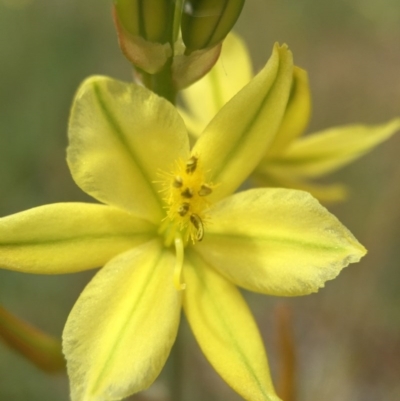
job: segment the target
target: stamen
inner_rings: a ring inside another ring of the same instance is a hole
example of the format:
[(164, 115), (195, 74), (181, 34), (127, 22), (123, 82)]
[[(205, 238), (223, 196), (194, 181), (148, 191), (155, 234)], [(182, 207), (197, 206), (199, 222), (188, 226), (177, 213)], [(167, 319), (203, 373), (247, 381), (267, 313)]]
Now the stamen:
[(183, 217), (186, 215), (189, 210), (190, 206), (191, 205), (187, 202), (183, 202), (179, 207), (177, 211), (180, 216)]
[[(175, 167), (170, 173), (166, 173), (163, 183), (164, 200), (166, 204), (167, 215), (161, 226), (160, 231), (164, 239), (165, 246), (169, 247), (176, 242), (176, 236), (181, 234), (181, 239), (186, 247), (189, 241), (195, 243), (203, 240), (205, 228), (208, 220), (206, 213), (211, 204), (207, 197), (213, 193), (215, 185), (211, 183), (207, 182), (206, 173), (200, 160), (197, 155), (193, 155), (185, 160), (180, 159), (176, 161)], [(177, 278), (176, 285), (180, 288), (179, 280)]]
[(207, 196), (211, 194), (212, 192), (212, 188), (205, 184), (202, 184), (199, 191), (198, 190), (198, 195), (201, 196)]
[(196, 230), (196, 240), (201, 242), (204, 236), (204, 227), (203, 223), (201, 219), (198, 215), (194, 214), (191, 214), (190, 216), (190, 220)]
[(181, 176), (176, 176), (174, 177), (173, 186), (176, 188), (181, 188), (183, 185), (183, 180)]
[(182, 274), (184, 259), (184, 247), (181, 235), (178, 233), (176, 233), (175, 238), (176, 260), (173, 279), (176, 290), (179, 291), (183, 290), (186, 288), (186, 284), (182, 282)]
[(189, 188), (186, 188), (182, 193), (181, 191), (181, 196), (185, 198), (188, 198), (189, 199), (193, 197), (193, 190)]
[(191, 156), (186, 163), (186, 172), (187, 174), (191, 174), (195, 171), (197, 167), (197, 163), (198, 159), (196, 156)]

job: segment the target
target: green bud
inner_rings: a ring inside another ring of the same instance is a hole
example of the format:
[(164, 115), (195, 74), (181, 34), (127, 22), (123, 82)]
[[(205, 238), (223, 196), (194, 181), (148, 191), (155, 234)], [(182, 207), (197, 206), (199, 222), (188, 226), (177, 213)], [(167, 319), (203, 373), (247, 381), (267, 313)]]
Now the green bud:
[(171, 0), (114, 0), (116, 13), (119, 20), (124, 29), (130, 34), (134, 36), (139, 36), (147, 41), (159, 43), (165, 43), (170, 41), (172, 36), (172, 25), (174, 13), (175, 2)]
[(129, 61), (136, 67), (150, 74), (155, 74), (162, 70), (166, 63), (172, 56), (172, 49), (173, 23), (175, 0), (114, 0), (113, 13), (115, 25), (121, 50)]
[(186, 53), (189, 54), (196, 50), (210, 48), (223, 41), (226, 36), (230, 31), (236, 22), (242, 10), (245, 0), (186, 0), (184, 6), (181, 23), (182, 37), (186, 47)]

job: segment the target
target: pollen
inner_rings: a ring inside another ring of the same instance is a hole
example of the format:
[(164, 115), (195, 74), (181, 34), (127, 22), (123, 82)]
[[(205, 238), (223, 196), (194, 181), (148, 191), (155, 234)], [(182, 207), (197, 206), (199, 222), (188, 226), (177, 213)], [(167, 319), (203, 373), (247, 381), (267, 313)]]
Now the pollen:
[(186, 243), (190, 240), (194, 243), (203, 239), (204, 235), (204, 229), (207, 218), (205, 212), (211, 204), (207, 198), (213, 191), (214, 185), (210, 183), (206, 182), (206, 174), (202, 166), (201, 161), (196, 155), (192, 155), (188, 160), (179, 160), (176, 164), (175, 169), (169, 174), (165, 174), (165, 180), (163, 183), (167, 213), (166, 222), (169, 227), (168, 232), (180, 231), (184, 240)]

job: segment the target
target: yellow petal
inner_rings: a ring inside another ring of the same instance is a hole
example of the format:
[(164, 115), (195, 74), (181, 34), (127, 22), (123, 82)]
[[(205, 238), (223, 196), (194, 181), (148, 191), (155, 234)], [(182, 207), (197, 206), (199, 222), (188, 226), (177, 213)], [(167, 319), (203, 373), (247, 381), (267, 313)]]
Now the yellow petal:
[(71, 114), (69, 129), (70, 145), (68, 149), (68, 161), (71, 172), (77, 184), (86, 192), (102, 202), (118, 207), (158, 223), (162, 215), (162, 200), (155, 181), (159, 180), (160, 171), (170, 171), (174, 166), (175, 160), (180, 157), (187, 158), (189, 146), (185, 125), (175, 109), (170, 103), (146, 89), (133, 84), (128, 84), (103, 77), (92, 77), (85, 81), (77, 93)]
[(290, 96), (281, 125), (275, 138), (267, 154), (269, 156), (279, 155), (292, 141), (303, 133), (309, 123), (311, 111), (311, 97), (307, 72), (297, 67), (294, 67), (293, 74), (293, 81)]
[(82, 293), (69, 316), (63, 335), (63, 344), (71, 386), (71, 401), (104, 401), (119, 400), (150, 386), (160, 372), (175, 340), (179, 323), (181, 306), (181, 294), (175, 290), (173, 283), (174, 257), (169, 251), (163, 250), (157, 240), (122, 254), (115, 258), (99, 271)]
[(268, 145), (273, 139), (279, 127), (289, 95), (292, 78), (293, 65), (291, 52), (284, 46), (275, 45), (272, 56), (264, 68), (259, 74), (223, 107), (214, 119), (210, 123), (195, 145), (193, 153), (198, 156), (206, 171), (209, 171), (208, 181), (220, 184), (209, 197), (215, 201), (235, 191), (254, 169), (266, 152)]
[(140, 219), (114, 208), (102, 205), (79, 203), (60, 203), (35, 208), (0, 219), (0, 266), (7, 269), (30, 273), (53, 274), (74, 272), (98, 267), (104, 264), (117, 254), (143, 243), (154, 237), (154, 226), (145, 220)]
[(282, 189), (253, 189), (232, 196), (218, 203), (214, 208), (209, 210), (209, 222), (206, 226), (203, 243), (196, 244), (195, 248), (209, 264), (235, 283), (249, 290), (280, 296), (294, 296), (312, 293), (324, 286), (325, 281), (335, 278), (344, 267), (351, 263), (358, 262), (367, 251), (344, 226), (309, 194), (302, 191)]
[(292, 174), (296, 176), (311, 177), (317, 177), (338, 169), (365, 154), (376, 146), (389, 138), (395, 133), (400, 130), (400, 119), (396, 118), (385, 124), (373, 126), (358, 125), (354, 125), (331, 128), (305, 137), (294, 142), (292, 144), (283, 155), (269, 162), (272, 163), (286, 174)]
[(189, 262), (185, 265), (184, 274), (186, 288), (183, 294), (183, 306), (191, 328), (203, 352), (209, 361), (225, 381), (246, 400), (253, 401), (280, 401), (276, 395), (271, 381), (267, 359), (262, 341), (257, 326), (249, 309), (238, 289), (212, 269), (194, 252), (187, 253)]
[(320, 184), (309, 182), (304, 179), (295, 177), (288, 174), (282, 174), (282, 172), (277, 169), (272, 168), (268, 169), (264, 164), (265, 170), (262, 171), (258, 170), (252, 176), (252, 180), (257, 187), (276, 187), (302, 190), (308, 192), (320, 201), (324, 203), (332, 203), (346, 200), (348, 196), (348, 188), (344, 185), (338, 183), (330, 184)]
[(226, 103), (250, 81), (252, 77), (252, 70), (250, 58), (246, 47), (241, 38), (231, 32), (223, 43), (221, 54), (217, 63), (207, 75), (197, 82), (181, 92), (184, 101), (188, 109), (187, 113), (183, 112), (183, 116), (188, 129), (198, 137), (206, 126), (222, 107)]

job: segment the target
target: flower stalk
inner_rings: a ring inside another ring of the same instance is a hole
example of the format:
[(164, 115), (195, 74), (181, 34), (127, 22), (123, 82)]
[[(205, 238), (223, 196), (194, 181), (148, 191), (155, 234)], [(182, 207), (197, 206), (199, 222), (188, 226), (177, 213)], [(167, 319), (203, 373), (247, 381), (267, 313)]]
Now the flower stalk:
[(137, 75), (144, 86), (145, 86), (153, 92), (166, 99), (171, 103), (175, 105), (176, 101), (177, 91), (175, 87), (173, 82), (172, 65), (172, 58), (169, 58), (166, 62), (162, 69), (156, 73), (152, 74), (148, 73), (145, 71), (137, 69)]
[(49, 373), (53, 373), (65, 369), (65, 362), (61, 350), (61, 342), (20, 319), (8, 312), (4, 307), (0, 306), (0, 339), (22, 355), (42, 370)]
[(277, 328), (278, 348), (280, 359), (280, 365), (277, 386), (277, 393), (284, 401), (296, 401), (296, 349), (292, 324), (292, 316), (291, 311), (287, 305), (283, 304), (279, 304), (275, 311), (275, 317)]

